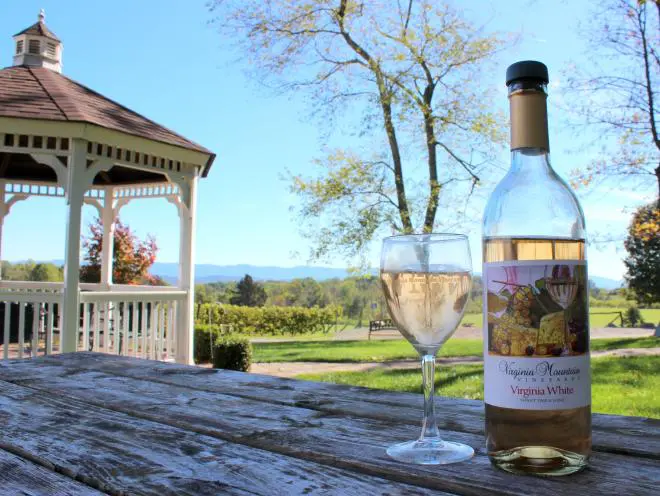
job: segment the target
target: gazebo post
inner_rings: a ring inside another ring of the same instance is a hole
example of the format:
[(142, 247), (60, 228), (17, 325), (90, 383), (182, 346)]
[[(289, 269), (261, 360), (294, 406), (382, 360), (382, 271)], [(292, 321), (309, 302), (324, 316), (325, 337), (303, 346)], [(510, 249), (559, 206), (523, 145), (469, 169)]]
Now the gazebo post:
[(65, 249), (64, 281), (62, 319), (61, 340), (60, 348), (63, 353), (77, 351), (77, 341), (80, 315), (79, 300), (80, 254), (80, 247), (82, 212), (85, 192), (87, 188), (87, 141), (80, 139), (72, 139), (72, 152), (67, 169), (67, 186), (66, 190), (67, 218)]
[(100, 283), (104, 288), (109, 290), (112, 284), (113, 268), (113, 252), (114, 248), (115, 218), (114, 200), (113, 196), (115, 188), (109, 187), (104, 188), (104, 200), (101, 218), (103, 229), (101, 274), (100, 279)]
[(2, 259), (2, 238), (4, 223), (5, 216), (7, 215), (8, 211), (6, 200), (5, 185), (5, 181), (0, 181), (0, 280), (2, 280), (2, 267), (1, 263)]
[(194, 364), (193, 356), (194, 326), (194, 286), (196, 207), (197, 176), (186, 181), (186, 187), (181, 189), (180, 220), (181, 226), (180, 233), (181, 239), (179, 261), (179, 287), (187, 293), (186, 299), (179, 308), (176, 330), (176, 354), (175, 359), (177, 363)]

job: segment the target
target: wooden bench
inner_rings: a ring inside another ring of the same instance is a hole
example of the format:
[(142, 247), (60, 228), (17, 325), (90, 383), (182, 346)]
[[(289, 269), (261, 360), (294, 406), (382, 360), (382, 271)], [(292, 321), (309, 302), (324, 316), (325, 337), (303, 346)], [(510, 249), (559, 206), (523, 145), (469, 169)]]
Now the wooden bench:
[(397, 330), (396, 326), (392, 323), (394, 322), (390, 319), (384, 319), (380, 320), (373, 320), (369, 322), (369, 327), (368, 340), (370, 340), (372, 332), (383, 330)]

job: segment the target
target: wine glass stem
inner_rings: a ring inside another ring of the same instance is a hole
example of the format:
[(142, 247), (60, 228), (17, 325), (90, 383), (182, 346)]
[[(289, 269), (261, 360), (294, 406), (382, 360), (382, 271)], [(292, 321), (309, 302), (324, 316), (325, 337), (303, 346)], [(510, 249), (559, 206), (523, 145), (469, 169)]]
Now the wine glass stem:
[(424, 418), (421, 435), (419, 441), (429, 440), (439, 440), (439, 432), (436, 423), (434, 404), (434, 386), (435, 364), (435, 355), (425, 354), (421, 358), (423, 382), (424, 404)]

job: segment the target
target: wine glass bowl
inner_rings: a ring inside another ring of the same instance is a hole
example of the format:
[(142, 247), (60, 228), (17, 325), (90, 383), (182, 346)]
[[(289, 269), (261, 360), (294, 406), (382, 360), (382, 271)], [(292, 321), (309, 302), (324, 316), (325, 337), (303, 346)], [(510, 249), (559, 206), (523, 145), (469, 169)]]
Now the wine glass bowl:
[(441, 439), (436, 425), (434, 409), (434, 380), (435, 356), (438, 350), (458, 327), (468, 301), (472, 282), (472, 266), (467, 236), (456, 234), (423, 234), (395, 236), (384, 239), (381, 254), (381, 281), (385, 300), (392, 320), (403, 336), (413, 345), (420, 355), (422, 362), (424, 401), (424, 418), (421, 436), (416, 440), (391, 446), (387, 451), (390, 456), (400, 461), (421, 464), (444, 464), (465, 460), (474, 455), (472, 447)]
[(547, 278), (546, 282), (546, 286), (548, 293), (554, 302), (556, 303), (565, 310), (573, 303), (577, 294), (578, 285), (576, 280), (571, 279), (569, 280), (560, 280)]

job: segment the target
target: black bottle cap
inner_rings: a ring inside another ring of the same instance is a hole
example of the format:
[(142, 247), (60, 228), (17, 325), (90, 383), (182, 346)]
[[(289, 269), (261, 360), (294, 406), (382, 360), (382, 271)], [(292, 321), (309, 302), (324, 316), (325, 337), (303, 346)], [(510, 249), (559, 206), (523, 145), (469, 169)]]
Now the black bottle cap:
[(548, 70), (545, 64), (537, 61), (527, 60), (529, 61), (520, 61), (513, 64), (508, 67), (506, 73), (506, 86), (510, 85), (512, 82), (523, 79), (532, 80), (538, 80), (546, 84), (549, 82)]

